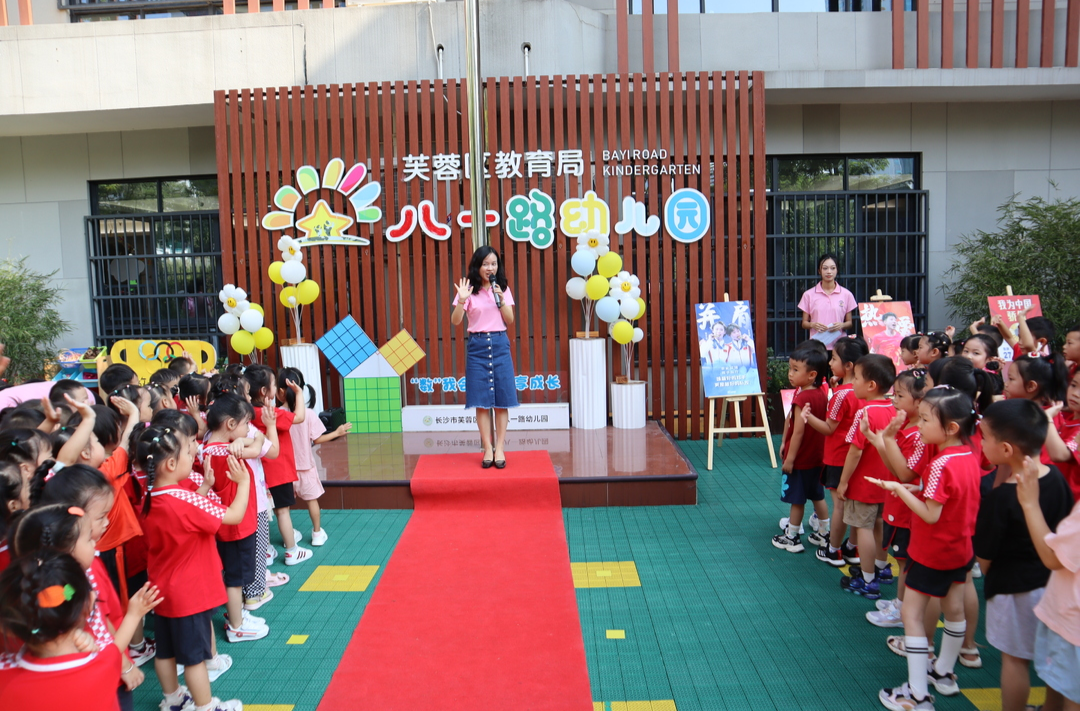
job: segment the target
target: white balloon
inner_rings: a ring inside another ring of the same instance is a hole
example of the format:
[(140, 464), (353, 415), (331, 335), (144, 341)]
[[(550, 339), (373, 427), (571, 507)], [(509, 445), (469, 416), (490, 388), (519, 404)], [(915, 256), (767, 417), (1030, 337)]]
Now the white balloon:
[(610, 296), (606, 296), (596, 302), (595, 308), (595, 312), (598, 318), (608, 323), (612, 323), (618, 319), (620, 315), (620, 309), (619, 302), (614, 298)]
[(580, 277), (572, 277), (566, 284), (566, 292), (569, 297), (575, 300), (582, 300), (586, 295), (586, 281)]
[(264, 318), (263, 314), (256, 310), (250, 308), (242, 314), (239, 319), (239, 323), (243, 329), (253, 334), (263, 326), (264, 322)]
[(639, 342), (644, 339), (644, 334), (643, 330), (639, 327), (635, 327), (633, 334), (633, 342), (635, 343)]
[(220, 316), (217, 324), (220, 331), (224, 334), (231, 335), (239, 331), (241, 324), (238, 317), (231, 313), (225, 313)]
[(297, 284), (305, 280), (307, 275), (306, 268), (301, 261), (285, 261), (281, 269), (281, 277), (287, 282), (291, 284)]
[(641, 291), (640, 287), (635, 286), (627, 293), (625, 298), (628, 298), (635, 301), (641, 296)]
[(637, 299), (625, 298), (620, 302), (620, 312), (623, 317), (629, 320), (635, 320), (637, 317), (640, 310), (640, 306), (636, 300)]

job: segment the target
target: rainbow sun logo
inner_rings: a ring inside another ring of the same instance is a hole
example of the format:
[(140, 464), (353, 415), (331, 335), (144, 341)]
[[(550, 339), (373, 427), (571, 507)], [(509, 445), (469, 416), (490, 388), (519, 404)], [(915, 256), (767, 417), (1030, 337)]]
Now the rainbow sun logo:
[[(382, 219), (382, 209), (372, 204), (381, 196), (381, 184), (371, 183), (357, 189), (367, 176), (367, 166), (358, 163), (346, 172), (344, 162), (338, 157), (327, 162), (320, 181), (319, 171), (311, 165), (301, 166), (296, 173), (296, 187), (289, 185), (282, 186), (274, 195), (273, 202), (280, 209), (267, 213), (262, 220), (262, 226), (271, 232), (295, 228), (304, 235), (296, 241), (305, 246), (314, 244), (369, 245), (370, 239), (346, 233), (356, 223), (373, 223)], [(347, 198), (355, 213), (355, 217), (334, 212), (325, 199), (319, 198), (304, 217), (296, 220), (296, 212), (304, 197), (320, 188), (337, 191)]]

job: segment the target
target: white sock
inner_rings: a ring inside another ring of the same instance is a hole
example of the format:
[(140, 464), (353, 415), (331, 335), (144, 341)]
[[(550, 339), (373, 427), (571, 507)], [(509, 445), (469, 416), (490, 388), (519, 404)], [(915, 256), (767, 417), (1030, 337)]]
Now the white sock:
[(786, 528), (786, 535), (791, 538), (793, 538), (798, 535), (799, 531), (799, 526), (793, 525), (789, 524)]
[(904, 636), (907, 657), (909, 678), (908, 683), (916, 699), (923, 700), (928, 694), (927, 670), (928, 666), (928, 641), (926, 637), (920, 637)]
[(296, 551), (298, 546), (295, 543), (294, 546), (289, 548), (286, 548), (286, 553), (291, 553)]
[(966, 620), (950, 621), (946, 619), (944, 623), (944, 632), (941, 645), (941, 653), (935, 664), (935, 671), (941, 675), (952, 673), (961, 649), (966, 631)]
[(826, 518), (827, 519), (818, 519), (818, 526), (817, 530), (819, 534), (823, 535), (827, 535), (830, 531), (830, 519)]
[(840, 550), (839, 548), (835, 547), (833, 547), (830, 543), (829, 548), (829, 552), (831, 553), (835, 553)]
[(862, 573), (865, 582), (868, 583), (875, 581), (875, 574), (871, 572), (872, 573), (868, 573), (864, 571)]
[(875, 565), (876, 569), (881, 570), (885, 569), (889, 565), (888, 560), (875, 560)]
[(180, 686), (173, 692), (168, 694), (164, 694), (165, 699), (169, 702), (170, 705), (179, 705), (179, 703), (182, 699), (184, 694), (184, 686)]

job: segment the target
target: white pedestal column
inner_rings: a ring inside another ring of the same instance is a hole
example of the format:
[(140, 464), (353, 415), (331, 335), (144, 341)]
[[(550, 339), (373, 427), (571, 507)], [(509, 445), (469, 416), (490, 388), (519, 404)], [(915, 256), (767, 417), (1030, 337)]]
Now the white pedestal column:
[(318, 347), (314, 344), (300, 344), (280, 347), (281, 359), (284, 366), (298, 369), (303, 375), (306, 384), (314, 390), (315, 405), (313, 409), (316, 416), (324, 410), (320, 364)]
[(634, 429), (646, 427), (646, 382), (641, 381), (626, 383), (615, 383), (611, 384), (612, 392), (612, 410), (614, 427), (620, 429)]
[(572, 427), (582, 429), (595, 429), (607, 427), (607, 404), (605, 388), (607, 381), (605, 350), (605, 338), (571, 338), (570, 343), (571, 409), (571, 419)]

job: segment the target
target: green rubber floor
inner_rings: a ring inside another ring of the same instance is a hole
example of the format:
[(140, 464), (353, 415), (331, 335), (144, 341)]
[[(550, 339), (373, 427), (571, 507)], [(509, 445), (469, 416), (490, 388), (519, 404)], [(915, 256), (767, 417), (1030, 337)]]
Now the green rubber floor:
[[(811, 552), (792, 556), (769, 543), (788, 507), (779, 501), (779, 470), (771, 469), (762, 439), (727, 441), (717, 453), (713, 472), (705, 470), (706, 442), (679, 443), (699, 473), (697, 506), (564, 509), (571, 562), (634, 562), (641, 586), (578, 588), (577, 593), (594, 700), (606, 711), (817, 710), (839, 711), (882, 708), (876, 698), (877, 689), (906, 680), (906, 662), (886, 649), (885, 636), (903, 631), (873, 628), (863, 616), (874, 604), (839, 589), (840, 572), (815, 560)], [(274, 711), (314, 711), (409, 517), (409, 511), (326, 511), (323, 524), (331, 537), (310, 562), (289, 568), (272, 566), (293, 576), (288, 586), (274, 588), (276, 598), (255, 613), (266, 618), (272, 632), (265, 640), (236, 644), (225, 643), (218, 615), (218, 649), (233, 656), (235, 666), (212, 685), (216, 697), (241, 699), (248, 706), (275, 705)], [(299, 592), (317, 565), (379, 566), (378, 574), (364, 592)], [(957, 668), (962, 689), (997, 689), (1000, 660), (994, 649), (983, 646), (984, 669)], [(145, 666), (147, 680), (135, 693), (135, 709), (152, 711), (162, 697), (151, 663)], [(976, 709), (966, 697), (938, 698), (939, 711)], [(293, 512), (294, 525), (308, 535), (311, 527), (305, 513)], [(271, 542), (280, 549), (280, 535), (271, 523)], [(986, 644), (981, 625), (977, 640)], [(301, 645), (294, 636), (308, 635)]]

